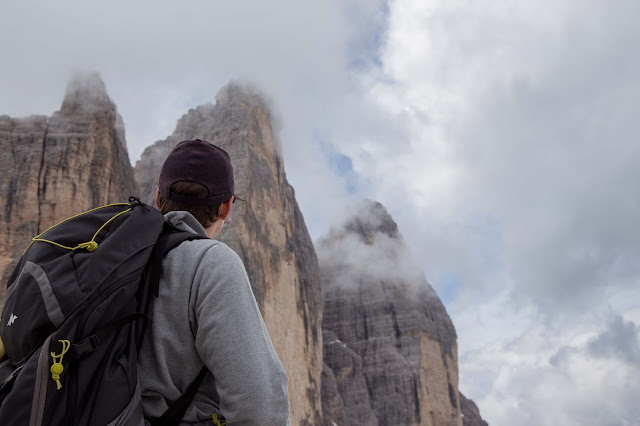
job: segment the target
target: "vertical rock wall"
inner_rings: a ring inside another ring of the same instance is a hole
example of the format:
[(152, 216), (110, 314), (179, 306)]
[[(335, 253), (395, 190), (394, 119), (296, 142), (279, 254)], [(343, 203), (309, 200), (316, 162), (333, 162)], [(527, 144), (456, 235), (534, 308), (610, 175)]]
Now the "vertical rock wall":
[(75, 76), (69, 83), (61, 109), (50, 118), (39, 116), (20, 119), (15, 119), (5, 116), (0, 117), (0, 193), (6, 195), (3, 209), (0, 213), (0, 226), (3, 232), (0, 241), (0, 275), (6, 281), (17, 258), (28, 244), (32, 237), (65, 218), (97, 206), (119, 201), (126, 201), (129, 196), (137, 193), (127, 152), (120, 118), (113, 103), (108, 96), (103, 82), (96, 73)]
[[(48, 125), (48, 118), (43, 116), (36, 116), (20, 119), (13, 119), (7, 116), (0, 116), (0, 149), (2, 153), (0, 157), (0, 190), (3, 195), (3, 208), (0, 212), (0, 225), (2, 229), (2, 235), (0, 239), (0, 274), (5, 284), (10, 272), (9, 267), (26, 247), (30, 239), (38, 233), (40, 221), (38, 194), (40, 190), (40, 173), (43, 161), (43, 148)], [(6, 285), (1, 285), (0, 293), (4, 292)]]
[(231, 215), (218, 238), (234, 249), (244, 261), (257, 300), (277, 352), (289, 376), (289, 392), (291, 404), (291, 423), (316, 425), (321, 423), (320, 391), (322, 366), (322, 337), (320, 333), (321, 311), (321, 286), (316, 255), (302, 216), (296, 202), (293, 189), (286, 180), (279, 146), (269, 110), (264, 100), (255, 90), (230, 83), (218, 93), (216, 105), (199, 106), (181, 118), (174, 133), (168, 138), (146, 149), (135, 169), (135, 177), (149, 203), (154, 199), (160, 168), (167, 155), (179, 141), (197, 138), (207, 140), (224, 149), (229, 153), (233, 163), (237, 196), (247, 201), (235, 202)]
[(336, 397), (323, 394), (326, 413), (339, 413), (341, 408), (348, 421), (324, 417), (325, 424), (372, 424), (462, 426), (458, 393), (457, 351), (455, 330), (441, 302), (420, 271), (413, 265), (396, 225), (381, 205), (365, 201), (341, 230), (334, 230), (329, 237), (318, 244), (317, 249), (323, 278), (325, 343), (324, 362), (332, 371), (343, 406), (336, 408)]

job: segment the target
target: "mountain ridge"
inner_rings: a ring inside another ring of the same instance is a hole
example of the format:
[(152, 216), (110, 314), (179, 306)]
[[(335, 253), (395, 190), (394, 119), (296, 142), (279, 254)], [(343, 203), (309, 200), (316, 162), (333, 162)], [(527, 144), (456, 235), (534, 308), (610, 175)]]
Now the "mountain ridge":
[[(455, 330), (441, 302), (420, 271), (410, 261), (397, 226), (380, 203), (364, 200), (368, 212), (359, 214), (341, 230), (325, 237), (344, 251), (357, 245), (360, 254), (369, 255), (380, 249), (387, 255), (377, 258), (376, 268), (362, 267), (361, 260), (327, 266), (327, 257), (318, 258), (322, 243), (313, 244), (296, 201), (293, 187), (288, 183), (277, 131), (279, 127), (264, 96), (254, 87), (231, 82), (219, 91), (215, 104), (206, 104), (190, 110), (178, 120), (174, 133), (148, 147), (133, 168), (128, 157), (123, 120), (98, 73), (76, 74), (70, 81), (60, 110), (50, 117), (36, 116), (16, 119), (0, 115), (0, 149), (7, 153), (0, 161), (0, 193), (5, 194), (5, 207), (0, 213), (0, 223), (4, 234), (0, 242), (0, 275), (8, 278), (11, 267), (31, 238), (55, 222), (89, 208), (123, 200), (138, 193), (144, 201), (153, 202), (159, 169), (165, 157), (180, 140), (199, 138), (215, 143), (230, 153), (234, 165), (238, 195), (247, 200), (236, 205), (219, 238), (233, 248), (245, 262), (252, 286), (272, 339), (290, 377), (291, 423), (299, 425), (389, 424), (391, 416), (393, 424), (461, 425), (475, 426), (480, 414), (474, 404), (465, 412), (466, 399), (457, 391), (457, 347)], [(381, 401), (389, 383), (397, 384), (399, 391), (389, 392), (389, 402)], [(340, 323), (347, 315), (358, 321)], [(372, 289), (362, 289), (362, 283), (373, 283)], [(368, 295), (355, 302), (352, 294)]]

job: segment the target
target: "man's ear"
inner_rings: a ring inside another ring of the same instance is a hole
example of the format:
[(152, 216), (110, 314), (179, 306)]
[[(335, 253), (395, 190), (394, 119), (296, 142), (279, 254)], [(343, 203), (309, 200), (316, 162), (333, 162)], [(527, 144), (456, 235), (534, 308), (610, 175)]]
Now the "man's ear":
[(234, 198), (233, 194), (231, 197), (220, 206), (220, 217), (223, 221), (227, 219), (231, 211)]
[(159, 204), (159, 199), (160, 193), (158, 188), (156, 191), (155, 204), (156, 207), (160, 212), (161, 208)]

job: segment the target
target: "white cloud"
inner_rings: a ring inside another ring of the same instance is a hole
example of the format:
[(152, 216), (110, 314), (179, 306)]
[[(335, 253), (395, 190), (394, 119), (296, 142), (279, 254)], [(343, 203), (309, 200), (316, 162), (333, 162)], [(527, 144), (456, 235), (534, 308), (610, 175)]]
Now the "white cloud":
[[(452, 273), (460, 285), (448, 307), (458, 331), (461, 354), (462, 390), (479, 401), (480, 408), (491, 424), (623, 424), (637, 421), (637, 412), (624, 406), (630, 395), (640, 396), (639, 388), (626, 379), (629, 367), (621, 366), (618, 360), (596, 359), (580, 345), (575, 356), (580, 369), (548, 367), (548, 358), (566, 343), (565, 338), (587, 339), (599, 327), (599, 320), (611, 309), (628, 317), (636, 315), (640, 300), (636, 291), (640, 268), (639, 228), (635, 224), (640, 213), (639, 126), (632, 113), (640, 108), (640, 60), (638, 44), (640, 30), (629, 17), (638, 15), (640, 7), (633, 2), (516, 2), (410, 1), (391, 1), (387, 43), (382, 47), (382, 66), (362, 78), (370, 85), (369, 98), (396, 123), (406, 126), (405, 140), (392, 140), (370, 132), (342, 148), (354, 159), (354, 168), (364, 176), (375, 176), (368, 195), (385, 203), (423, 263), (431, 283), (445, 295)], [(542, 391), (548, 387), (559, 390), (546, 397)], [(602, 390), (588, 390), (602, 381)], [(572, 392), (571, 384), (585, 387)]]
[[(483, 411), (483, 415), (495, 424), (542, 425), (633, 425), (640, 421), (640, 410), (635, 403), (640, 387), (633, 378), (637, 376), (640, 366), (636, 358), (640, 343), (637, 338), (637, 330), (632, 340), (618, 339), (623, 334), (629, 334), (631, 324), (622, 322), (619, 317), (611, 317), (606, 327), (596, 326), (594, 321), (585, 326), (569, 328), (565, 325), (548, 327), (533, 323), (522, 329), (518, 337), (493, 344), (465, 355), (465, 361), (471, 368), (465, 369), (464, 376), (471, 375), (462, 382), (468, 382), (471, 388), (478, 387), (475, 375), (492, 389), (478, 400)], [(633, 348), (633, 359), (613, 351), (618, 347)]]
[[(64, 2), (8, 3), (0, 14), (0, 48), (3, 52), (0, 80), (0, 113), (16, 116), (38, 113), (49, 115), (60, 107), (67, 78), (74, 69), (94, 69), (100, 72), (124, 120), (131, 159), (136, 161), (145, 147), (171, 133), (178, 118), (190, 108), (206, 102), (214, 102), (217, 91), (232, 78), (253, 82), (272, 100), (277, 114), (284, 118), (281, 138), (287, 154), (286, 168), (289, 178), (298, 188), (298, 200), (307, 207), (307, 219), (315, 236), (325, 231), (324, 218), (333, 214), (332, 207), (317, 200), (346, 197), (341, 181), (330, 170), (317, 140), (317, 135), (332, 134), (332, 124), (341, 114), (341, 102), (350, 85), (348, 36), (355, 32), (347, 20), (343, 1), (278, 1), (265, 3), (244, 1), (222, 3), (196, 0), (185, 4), (152, 1), (130, 2), (119, 1), (90, 6), (78, 0), (69, 0)], [(368, 23), (369, 19), (361, 18), (360, 23)]]
[(396, 225), (383, 207), (370, 201), (363, 201), (350, 206), (348, 215), (343, 223), (335, 223), (328, 237), (320, 239), (315, 245), (321, 269), (324, 273), (334, 275), (338, 278), (327, 277), (325, 285), (338, 285), (343, 288), (356, 289), (363, 285), (382, 285), (386, 283), (399, 283), (408, 288), (415, 290), (423, 288), (427, 285), (423, 272), (417, 266), (402, 237), (398, 235)]

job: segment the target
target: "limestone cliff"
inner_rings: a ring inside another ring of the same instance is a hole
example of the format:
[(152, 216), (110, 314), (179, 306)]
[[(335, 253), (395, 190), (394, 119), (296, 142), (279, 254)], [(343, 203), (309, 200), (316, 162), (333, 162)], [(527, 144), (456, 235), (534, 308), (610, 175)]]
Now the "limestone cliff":
[(198, 138), (207, 140), (224, 149), (230, 154), (234, 168), (236, 192), (246, 202), (235, 202), (231, 215), (218, 239), (228, 244), (239, 254), (245, 264), (254, 292), (275, 347), (289, 376), (289, 391), (291, 406), (291, 423), (295, 425), (316, 425), (321, 423), (321, 411), (322, 336), (320, 332), (321, 314), (321, 289), (317, 258), (303, 219), (296, 202), (293, 190), (286, 178), (276, 132), (273, 127), (270, 110), (264, 100), (255, 90), (230, 83), (218, 93), (216, 105), (204, 105), (190, 111), (180, 119), (173, 134), (145, 150), (135, 169), (135, 177), (148, 203), (154, 199), (160, 167), (168, 154), (179, 141)]
[(324, 424), (352, 425), (371, 424), (462, 426), (458, 385), (456, 332), (443, 305), (420, 271), (412, 262), (395, 223), (380, 204), (368, 201), (361, 204), (341, 229), (333, 230), (329, 236), (316, 245), (323, 279), (325, 343), (324, 361), (335, 379), (335, 389), (343, 404), (340, 408), (337, 396), (323, 393), (324, 412), (330, 416), (344, 412), (345, 421), (325, 416)]
[(60, 220), (87, 209), (112, 202), (121, 201), (137, 193), (125, 143), (122, 121), (106, 91), (104, 84), (96, 73), (88, 74), (79, 74), (70, 80), (61, 109), (50, 118), (39, 116), (16, 119), (0, 115), (0, 192), (4, 197), (4, 207), (0, 212), (0, 226), (2, 230), (0, 241), (0, 273), (5, 283), (14, 262), (28, 244), (32, 237)]
[(373, 410), (366, 379), (363, 372), (363, 361), (361, 356), (356, 353), (345, 344), (331, 331), (323, 330), (323, 357), (325, 361), (325, 368), (323, 372), (322, 395), (324, 426), (331, 426), (335, 425), (346, 426), (370, 425), (374, 426), (379, 424), (376, 414)]

